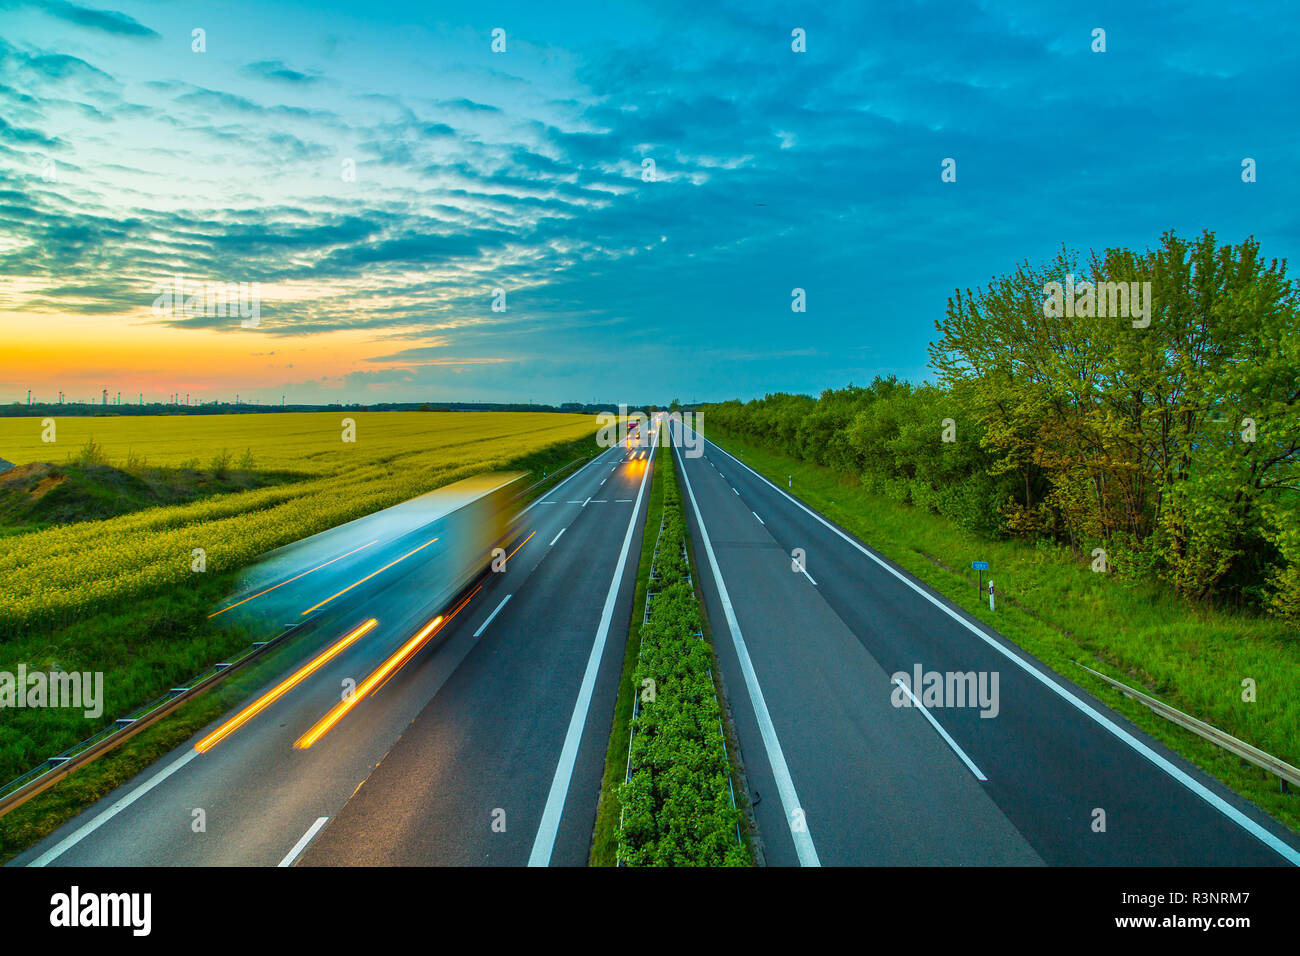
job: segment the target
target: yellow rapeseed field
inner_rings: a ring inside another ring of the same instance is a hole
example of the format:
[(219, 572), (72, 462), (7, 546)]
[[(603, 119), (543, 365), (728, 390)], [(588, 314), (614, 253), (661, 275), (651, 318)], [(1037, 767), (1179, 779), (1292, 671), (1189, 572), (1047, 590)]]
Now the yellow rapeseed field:
[[(38, 626), (65, 624), (71, 617), (184, 582), (189, 577), (192, 548), (205, 549), (209, 571), (235, 570), (265, 551), (410, 498), (448, 482), (493, 468), (547, 446), (595, 434), (594, 416), (547, 413), (467, 412), (344, 412), (188, 416), (55, 418), (55, 443), (43, 442), (40, 418), (0, 418), (0, 457), (20, 465), (41, 460), (55, 464), (74, 458), (89, 439), (102, 446), (110, 465), (125, 465), (130, 455), (153, 466), (193, 465), (204, 470), (215, 455), (228, 450), (235, 462), (248, 451), (257, 470), (301, 472), (301, 480), (98, 521), (89, 521), (0, 538), (0, 638)], [(344, 441), (346, 418), (355, 422), (355, 441)]]

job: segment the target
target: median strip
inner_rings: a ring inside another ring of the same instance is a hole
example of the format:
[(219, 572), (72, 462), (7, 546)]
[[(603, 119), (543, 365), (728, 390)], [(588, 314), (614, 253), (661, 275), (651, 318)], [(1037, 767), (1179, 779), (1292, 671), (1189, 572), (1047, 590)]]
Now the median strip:
[(741, 812), (736, 806), (731, 765), (722, 726), (722, 711), (714, 683), (711, 650), (702, 633), (703, 615), (689, 570), (685, 519), (673, 464), (665, 458), (663, 512), (656, 550), (652, 556), (645, 617), (639, 632), (639, 651), (631, 683), (635, 695), (625, 779), (618, 793), (621, 810), (617, 851), (618, 864), (630, 866), (706, 865), (711, 866), (751, 866), (751, 855), (740, 834)]

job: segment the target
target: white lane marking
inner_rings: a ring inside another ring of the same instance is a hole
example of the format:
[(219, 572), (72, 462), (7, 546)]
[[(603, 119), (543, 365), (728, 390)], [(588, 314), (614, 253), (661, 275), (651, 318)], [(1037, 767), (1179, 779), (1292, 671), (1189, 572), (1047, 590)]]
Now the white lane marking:
[[(614, 449), (607, 449), (592, 459), (553, 488), (546, 494), (555, 494), (567, 484), (607, 455)], [(556, 501), (535, 501), (518, 514), (522, 517), (539, 505), (555, 505)], [(615, 464), (614, 468), (620, 467)]]
[(285, 857), (279, 862), (278, 867), (289, 867), (303, 851), (311, 840), (328, 820), (329, 816), (320, 816), (300, 839)]
[(572, 777), (583, 729), (585, 725), (598, 672), (623, 576), (649, 471), (648, 467), (642, 476), (637, 497), (604, 605), (601, 618), (565, 738), (537, 834), (528, 861), (529, 866), (548, 866), (553, 852), (564, 807)]
[[(186, 753), (152, 778), (115, 803), (28, 865), (35, 867), (42, 867), (47, 865), (95, 831), (195, 758), (200, 756), (199, 752), (186, 746)], [(555, 491), (604, 456), (607, 452), (597, 457), (556, 486)], [(526, 513), (542, 501), (535, 501), (524, 509), (521, 514)], [(488, 621), (504, 606), (504, 600)]]
[(759, 521), (760, 524), (765, 524), (761, 518), (757, 514), (757, 513), (752, 511), (751, 513), (754, 514), (755, 518)]
[(733, 487), (732, 488), (733, 492), (738, 496), (739, 496), (739, 492)]
[(553, 546), (559, 539), (567, 528), (565, 528), (560, 531), (550, 543), (550, 546)]
[(571, 500), (566, 503), (570, 504), (584, 504), (584, 502), (577, 500)]
[[(594, 465), (607, 455), (614, 449), (610, 449), (596, 456), (592, 460), (569, 476), (554, 487), (548, 493), (553, 494), (588, 468)], [(543, 503), (552, 504), (557, 502), (553, 500), (543, 502), (539, 500), (533, 502), (521, 511), (520, 515), (526, 514), (534, 507), (538, 504)]]
[(919, 700), (900, 678), (895, 678), (893, 682), (905, 692), (922, 714), (938, 732), (972, 772), (978, 780), (987, 782), (987, 778), (962, 749), (922, 704)]
[(508, 601), (512, 595), (508, 593), (505, 597), (488, 617), (472, 635), (474, 638), (478, 638), (502, 609)]
[(151, 779), (111, 805), (86, 824), (28, 865), (35, 867), (44, 867), (60, 856), (164, 781), (199, 755), (198, 751), (187, 746), (187, 751), (183, 756), (155, 775)]
[(817, 586), (817, 582), (810, 576), (805, 568), (800, 568), (802, 574), (815, 586)]
[(707, 442), (749, 471), (858, 550), (995, 650), (1150, 762), (1294, 865), (1300, 866), (1300, 852), (1272, 833), (1171, 762), (1051, 678), (1012, 652), (980, 628), (957, 613), (830, 522), (722, 448), (715, 443)]
[(629, 503), (633, 501), (633, 499), (615, 499), (615, 503)]
[(593, 499), (589, 496), (586, 500), (587, 501), (582, 502), (582, 507), (586, 508), (584, 507)]
[[(678, 457), (682, 465), (677, 469), (686, 486), (712, 572), (758, 724), (800, 864), (804, 866), (821, 866), (787, 764), (742, 634), (684, 465), (684, 458)], [(803, 821), (804, 825), (796, 829), (796, 820)]]

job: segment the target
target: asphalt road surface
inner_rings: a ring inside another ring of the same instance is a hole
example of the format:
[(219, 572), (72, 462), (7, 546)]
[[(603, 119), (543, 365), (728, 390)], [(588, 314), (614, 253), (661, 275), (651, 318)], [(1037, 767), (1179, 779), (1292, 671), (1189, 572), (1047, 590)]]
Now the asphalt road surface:
[(308, 748), (293, 746), (341, 701), (347, 682), (363, 684), (449, 608), (431, 605), (422, 547), (431, 533), (418, 525), (420, 500), (359, 520), (275, 554), (245, 594), (276, 586), (226, 613), (234, 619), (287, 623), (318, 602), (294, 642), (308, 651), (247, 700), (253, 702), (341, 642), (345, 645), (261, 711), (201, 754), (193, 746), (239, 711), (239, 707), (13, 861), (17, 865), (559, 864), (586, 864), (630, 610), (646, 503), (651, 452), (618, 447), (605, 451), (530, 506), (524, 517), (525, 541), (458, 612), (432, 631), (433, 637)]
[[(778, 865), (1280, 865), (1300, 863), (1295, 837), (1259, 810), (1160, 744), (1083, 690), (1048, 669), (713, 444), (705, 442), (698, 458), (674, 448), (684, 478), (684, 495), (716, 650), (733, 710), (767, 862)], [(986, 707), (942, 697), (920, 707), (891, 679), (900, 672), (913, 675), (928, 672), (982, 675), (990, 692)]]

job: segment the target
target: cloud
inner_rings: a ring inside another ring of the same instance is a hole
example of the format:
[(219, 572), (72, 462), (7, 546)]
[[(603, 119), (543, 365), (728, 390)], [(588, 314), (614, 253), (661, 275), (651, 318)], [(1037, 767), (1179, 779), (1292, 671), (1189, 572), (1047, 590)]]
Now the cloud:
[[(887, 368), (924, 369), (925, 346), (948, 294), (1059, 247), (1152, 243), (1164, 228), (1260, 234), (1267, 254), (1294, 257), (1296, 188), (1284, 174), (1237, 182), (1242, 155), (1279, 170), (1300, 145), (1296, 106), (1254, 93), (1296, 86), (1295, 27), (1265, 11), (1225, 21), (1211, 4), (1188, 0), (1162, 33), (1159, 18), (1135, 9), (1113, 18), (1107, 55), (1088, 52), (1089, 31), (1026, 3), (953, 5), (935, 1), (871, 12), (849, 2), (804, 10), (809, 52), (793, 54), (787, 14), (762, 3), (661, 1), (648, 25), (587, 19), (581, 33), (532, 49), (512, 31), (510, 56), (493, 57), (473, 25), (450, 23), (435, 36), (375, 13), (376, 47), (360, 32), (330, 57), (329, 76), (290, 66), (318, 60), (327, 17), (304, 14), (302, 37), (281, 36), (223, 71), (139, 63), (130, 51), (66, 47), (58, 35), (0, 44), (0, 146), (9, 167), (0, 176), (0, 274), (36, 291), (6, 297), (16, 311), (106, 315), (147, 310), (151, 283), (178, 271), (195, 280), (263, 283), (262, 334), (281, 338), (346, 330), (368, 338), (377, 362), (476, 361), (462, 370), (485, 395), (494, 389), (489, 361), (509, 357), (518, 386), (589, 401), (597, 381), (614, 391), (658, 378), (686, 399), (695, 380), (728, 394), (818, 389)], [(788, 306), (792, 287), (807, 288), (811, 312), (795, 325)], [(234, 330), (226, 319), (188, 316), (170, 325)], [(39, 159), (57, 149), (60, 178), (42, 182)], [(957, 158), (958, 183), (940, 184), (939, 161)], [(508, 290), (509, 314), (490, 312), (490, 289)], [(404, 379), (412, 389), (445, 381), (435, 370)], [(611, 348), (639, 360), (609, 368)], [(657, 179), (642, 180), (645, 158), (656, 161)]]
[(122, 36), (156, 39), (161, 35), (122, 12), (100, 10), (82, 6), (63, 0), (43, 0), (39, 3), (30, 3), (19, 0), (5, 6), (34, 5), (55, 17), (80, 26)]
[(279, 82), (302, 85), (316, 83), (320, 79), (319, 75), (306, 73), (289, 68), (280, 60), (263, 60), (246, 65), (242, 72), (248, 75)]

